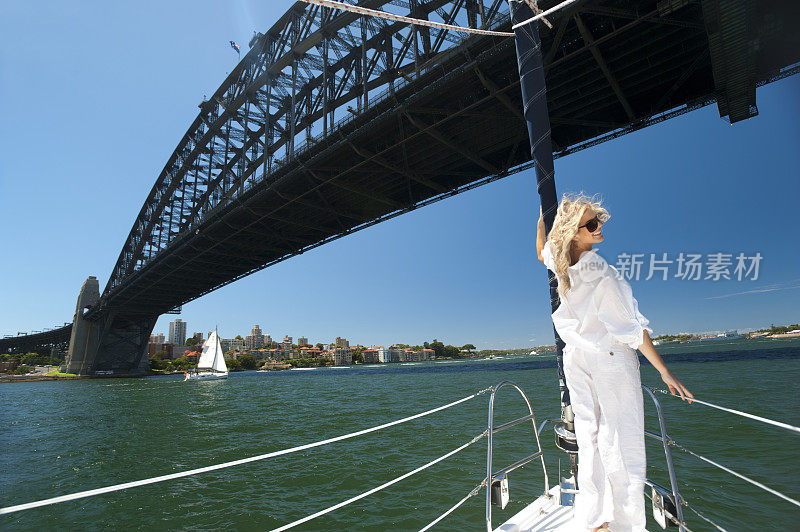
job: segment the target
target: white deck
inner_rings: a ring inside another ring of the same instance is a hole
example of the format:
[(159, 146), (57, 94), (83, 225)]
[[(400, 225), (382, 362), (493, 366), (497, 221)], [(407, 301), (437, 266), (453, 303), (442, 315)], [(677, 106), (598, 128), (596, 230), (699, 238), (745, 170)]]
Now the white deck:
[(549, 490), (550, 497), (541, 496), (500, 526), (495, 528), (495, 532), (578, 532), (582, 529), (573, 523), (573, 507), (560, 505), (561, 496), (560, 486), (556, 485)]
[(543, 495), (494, 530), (498, 532), (573, 532), (577, 530), (573, 524), (573, 506), (563, 506), (559, 503), (561, 499), (560, 486), (556, 485), (549, 490), (550, 498), (547, 498)]

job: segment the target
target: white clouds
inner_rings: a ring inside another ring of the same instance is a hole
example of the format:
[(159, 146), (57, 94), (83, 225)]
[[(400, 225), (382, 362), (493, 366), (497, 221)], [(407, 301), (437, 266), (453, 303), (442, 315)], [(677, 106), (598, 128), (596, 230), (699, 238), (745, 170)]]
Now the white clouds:
[[(704, 299), (720, 299), (740, 295), (771, 292), (788, 290), (800, 288), (800, 284), (796, 284), (800, 279), (795, 279), (790, 281), (775, 283), (754, 289), (707, 297)], [(792, 285), (790, 286), (784, 286), (786, 285)]]

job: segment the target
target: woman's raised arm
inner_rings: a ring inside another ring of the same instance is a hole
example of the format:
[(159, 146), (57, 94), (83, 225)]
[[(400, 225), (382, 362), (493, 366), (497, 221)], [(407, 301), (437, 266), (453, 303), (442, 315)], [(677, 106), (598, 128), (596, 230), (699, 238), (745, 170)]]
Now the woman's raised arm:
[(653, 345), (651, 339), (647, 330), (644, 330), (643, 339), (643, 343), (638, 348), (660, 374), (662, 379), (673, 395), (679, 394), (682, 400), (687, 400), (690, 404), (694, 397), (690, 391), (671, 373)]
[(543, 218), (541, 204), (540, 207), (540, 214), (537, 225), (537, 239), (536, 243), (537, 253), (537, 257), (540, 262), (544, 263), (542, 253), (546, 240), (546, 234), (545, 226)]

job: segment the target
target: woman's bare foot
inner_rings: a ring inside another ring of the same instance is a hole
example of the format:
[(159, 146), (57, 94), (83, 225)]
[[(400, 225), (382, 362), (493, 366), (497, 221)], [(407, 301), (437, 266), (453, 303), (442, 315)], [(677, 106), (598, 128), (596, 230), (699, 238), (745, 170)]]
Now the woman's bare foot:
[(609, 523), (605, 522), (601, 526), (593, 528), (591, 532), (611, 532), (608, 528)]

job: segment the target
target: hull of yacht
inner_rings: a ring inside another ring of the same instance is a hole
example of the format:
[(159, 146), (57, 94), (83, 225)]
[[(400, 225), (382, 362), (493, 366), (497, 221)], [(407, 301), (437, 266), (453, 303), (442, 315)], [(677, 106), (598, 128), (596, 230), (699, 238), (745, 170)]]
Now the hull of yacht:
[(187, 374), (185, 377), (185, 381), (195, 381), (216, 380), (225, 379), (228, 377), (228, 373), (201, 372), (194, 374)]

